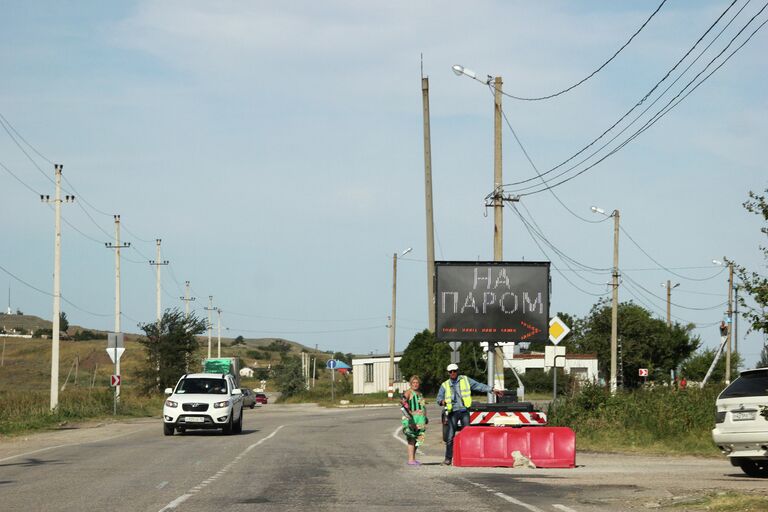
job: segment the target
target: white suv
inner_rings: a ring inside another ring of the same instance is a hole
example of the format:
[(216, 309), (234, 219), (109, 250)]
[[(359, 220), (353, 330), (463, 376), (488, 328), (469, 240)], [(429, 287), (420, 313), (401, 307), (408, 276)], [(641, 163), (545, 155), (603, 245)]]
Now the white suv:
[(222, 429), (225, 434), (242, 432), (242, 417), (243, 401), (242, 392), (236, 385), (232, 376), (228, 374), (219, 374), (201, 373), (199, 374), (188, 374), (181, 377), (174, 389), (168, 387), (165, 391), (168, 396), (163, 407), (164, 434), (171, 437), (177, 429), (180, 433), (188, 429)]
[(712, 433), (714, 442), (723, 453), (729, 457), (732, 465), (740, 467), (748, 475), (754, 477), (768, 477), (768, 367), (742, 371), (739, 377), (730, 384), (719, 396), (716, 402), (716, 423)]

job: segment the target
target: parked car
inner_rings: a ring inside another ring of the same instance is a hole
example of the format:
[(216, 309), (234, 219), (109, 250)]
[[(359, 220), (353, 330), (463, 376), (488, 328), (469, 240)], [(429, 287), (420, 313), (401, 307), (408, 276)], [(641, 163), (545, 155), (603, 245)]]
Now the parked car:
[(248, 407), (252, 410), (256, 405), (256, 395), (251, 389), (247, 388), (242, 388), (243, 396), (243, 407)]
[(255, 398), (257, 403), (260, 404), (267, 404), (268, 402), (268, 398), (266, 394), (264, 393), (255, 393)]
[(713, 440), (723, 454), (728, 456), (732, 465), (740, 467), (748, 476), (768, 478), (768, 367), (742, 371), (739, 377), (730, 384), (716, 399), (716, 412), (715, 427), (712, 431)]
[(242, 391), (238, 388), (232, 375), (200, 373), (198, 374), (188, 374), (181, 377), (174, 388), (168, 388), (164, 391), (168, 395), (163, 408), (163, 419), (164, 435), (171, 436), (177, 431), (182, 433), (188, 429), (221, 429), (226, 434), (242, 432), (242, 416), (243, 400)]

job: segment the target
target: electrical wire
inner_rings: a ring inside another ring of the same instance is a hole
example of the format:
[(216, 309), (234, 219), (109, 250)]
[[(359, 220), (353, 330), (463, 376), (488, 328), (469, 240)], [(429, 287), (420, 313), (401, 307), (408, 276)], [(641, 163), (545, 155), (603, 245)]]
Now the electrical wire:
[[(721, 303), (716, 305), (705, 307), (694, 307), (684, 306), (670, 301), (669, 303), (674, 306), (680, 308), (688, 310), (697, 311), (705, 311), (717, 309), (721, 308), (727, 305), (727, 300)], [(622, 272), (622, 275), (625, 279), (655, 298), (662, 301), (666, 304), (667, 302), (666, 298), (658, 295), (644, 287), (636, 281), (629, 275), (625, 272)]]
[(379, 316), (362, 318), (328, 319), (318, 319), (296, 318), (277, 317), (257, 315), (238, 312), (228, 310), (227, 313), (231, 315), (250, 318), (270, 320), (313, 323), (327, 323), (347, 322), (366, 321), (379, 320), (383, 317)]
[(36, 197), (40, 197), (42, 195), (20, 178), (4, 164), (0, 161), (0, 166), (22, 185), (36, 195)]
[[(578, 172), (553, 184), (552, 182), (573, 170), (606, 147), (623, 133), (664, 95), (660, 96), (629, 124), (600, 148), (578, 163), (547, 180), (548, 185), (544, 188), (524, 193), (518, 193), (519, 197), (536, 194), (559, 186), (572, 180), (588, 171), (622, 149), (657, 122), (678, 105), (717, 71), (754, 37), (757, 32), (762, 29), (768, 20), (759, 25), (752, 33), (717, 66), (697, 84), (680, 98), (681, 94), (705, 71), (713, 64), (715, 60), (727, 50), (735, 40), (768, 5), (767, 3), (731, 40), (723, 51), (713, 58), (701, 72), (696, 75), (681, 91), (640, 128), (605, 155)], [(515, 190), (515, 193), (536, 188), (539, 185), (532, 185)], [(516, 183), (523, 183), (536, 179), (535, 177)], [(546, 174), (556, 168), (541, 174)]]
[(140, 237), (130, 230), (125, 226), (124, 222), (121, 221), (121, 225), (123, 230), (138, 241), (146, 243), (155, 243), (156, 240), (153, 239), (151, 240), (144, 239)]
[[(532, 228), (526, 220), (522, 216), (518, 211), (518, 217), (519, 217), (530, 236), (541, 252), (547, 260), (551, 261), (551, 259), (541, 245), (532, 232)], [(574, 283), (569, 279), (555, 267), (555, 269), (561, 276), (567, 282), (573, 287), (579, 291), (583, 293), (591, 296), (600, 297), (606, 295), (608, 292), (601, 294), (596, 294), (585, 290), (580, 287)], [(513, 208), (514, 211), (517, 211), (516, 208)]]
[(568, 87), (557, 92), (542, 96), (536, 97), (526, 97), (518, 96), (506, 93), (502, 94), (513, 99), (524, 101), (538, 101), (550, 99), (559, 96), (572, 90), (584, 83), (593, 77), (603, 69), (619, 55), (634, 39), (646, 26), (663, 7), (667, 0), (663, 0), (646, 20), (631, 36), (614, 54), (596, 69), (579, 81)]
[[(577, 157), (588, 149), (600, 140), (617, 126), (650, 97), (653, 93), (695, 49), (699, 44), (714, 28), (733, 6), (739, 0), (733, 0), (731, 3), (709, 27), (705, 32), (694, 44), (656, 84), (633, 106), (607, 129), (603, 131), (600, 135), (573, 155), (554, 167), (542, 173), (541, 176), (547, 175), (553, 172)], [(527, 179), (510, 183), (504, 186), (513, 186), (527, 183), (536, 179), (536, 177), (532, 177)]]
[(16, 135), (20, 139), (39, 156), (50, 164), (55, 166), (54, 162), (49, 159), (39, 151), (25, 139), (5, 117), (1, 112), (0, 114), (0, 120), (10, 128)]
[(366, 327), (346, 329), (313, 331), (270, 331), (235, 328), (229, 328), (232, 330), (239, 332), (251, 333), (289, 335), (290, 334), (323, 334), (334, 333), (355, 332), (373, 330), (381, 329), (385, 326), (372, 326), (370, 327)]
[(46, 173), (23, 147), (16, 138), (8, 127), (10, 125), (4, 117), (0, 113), (0, 124), (4, 130), (9, 136), (14, 143), (22, 152), (37, 170), (51, 183), (55, 184), (55, 180), (53, 179)]
[(620, 229), (635, 246), (647, 257), (662, 269), (674, 275), (679, 278), (692, 281), (705, 281), (713, 279), (719, 276), (727, 267), (721, 266), (717, 273), (709, 277), (703, 278), (694, 278), (677, 273), (661, 264), (636, 242), (633, 237), (631, 237), (624, 227), (620, 226)]

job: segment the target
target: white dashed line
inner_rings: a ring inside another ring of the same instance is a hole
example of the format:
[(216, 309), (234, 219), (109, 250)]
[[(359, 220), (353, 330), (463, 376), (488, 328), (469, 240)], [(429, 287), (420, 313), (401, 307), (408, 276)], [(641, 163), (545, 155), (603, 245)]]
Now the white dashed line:
[(498, 492), (493, 494), (511, 503), (515, 504), (519, 506), (527, 509), (533, 512), (544, 512), (543, 510), (535, 506), (523, 502), (505, 494)]
[(169, 482), (167, 481), (161, 481), (156, 487), (157, 489), (161, 489), (165, 487)]
[(555, 508), (564, 512), (577, 512), (576, 510), (561, 504), (553, 504), (552, 506)]
[(180, 496), (163, 507), (159, 512), (166, 512), (174, 509), (198, 492), (227, 472), (230, 469), (249, 452), (264, 442), (275, 436), (285, 425), (281, 425), (269, 435), (252, 444), (216, 473), (186, 493)]

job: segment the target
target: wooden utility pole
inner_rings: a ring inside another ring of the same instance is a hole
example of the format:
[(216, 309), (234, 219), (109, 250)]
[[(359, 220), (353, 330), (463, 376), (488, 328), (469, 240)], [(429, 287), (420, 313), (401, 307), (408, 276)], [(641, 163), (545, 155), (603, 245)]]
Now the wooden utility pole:
[(671, 328), (671, 281), (667, 280), (666, 284), (667, 294), (667, 308), (666, 312), (667, 318), (667, 326)]
[(396, 324), (396, 294), (397, 272), (397, 259), (398, 255), (395, 251), (393, 255), (393, 273), (392, 296), (392, 307), (390, 327), (389, 338), (389, 374), (387, 394), (389, 399), (394, 399), (395, 370), (394, 363)]
[(434, 233), (433, 206), (432, 190), (431, 149), (430, 115), (429, 110), (429, 86), (428, 77), (422, 76), (422, 97), (423, 101), (424, 145), (425, 189), (426, 223), (427, 253), (427, 258), (428, 322), (430, 331), (435, 332), (435, 320), (436, 322), (434, 279), (435, 272)]

